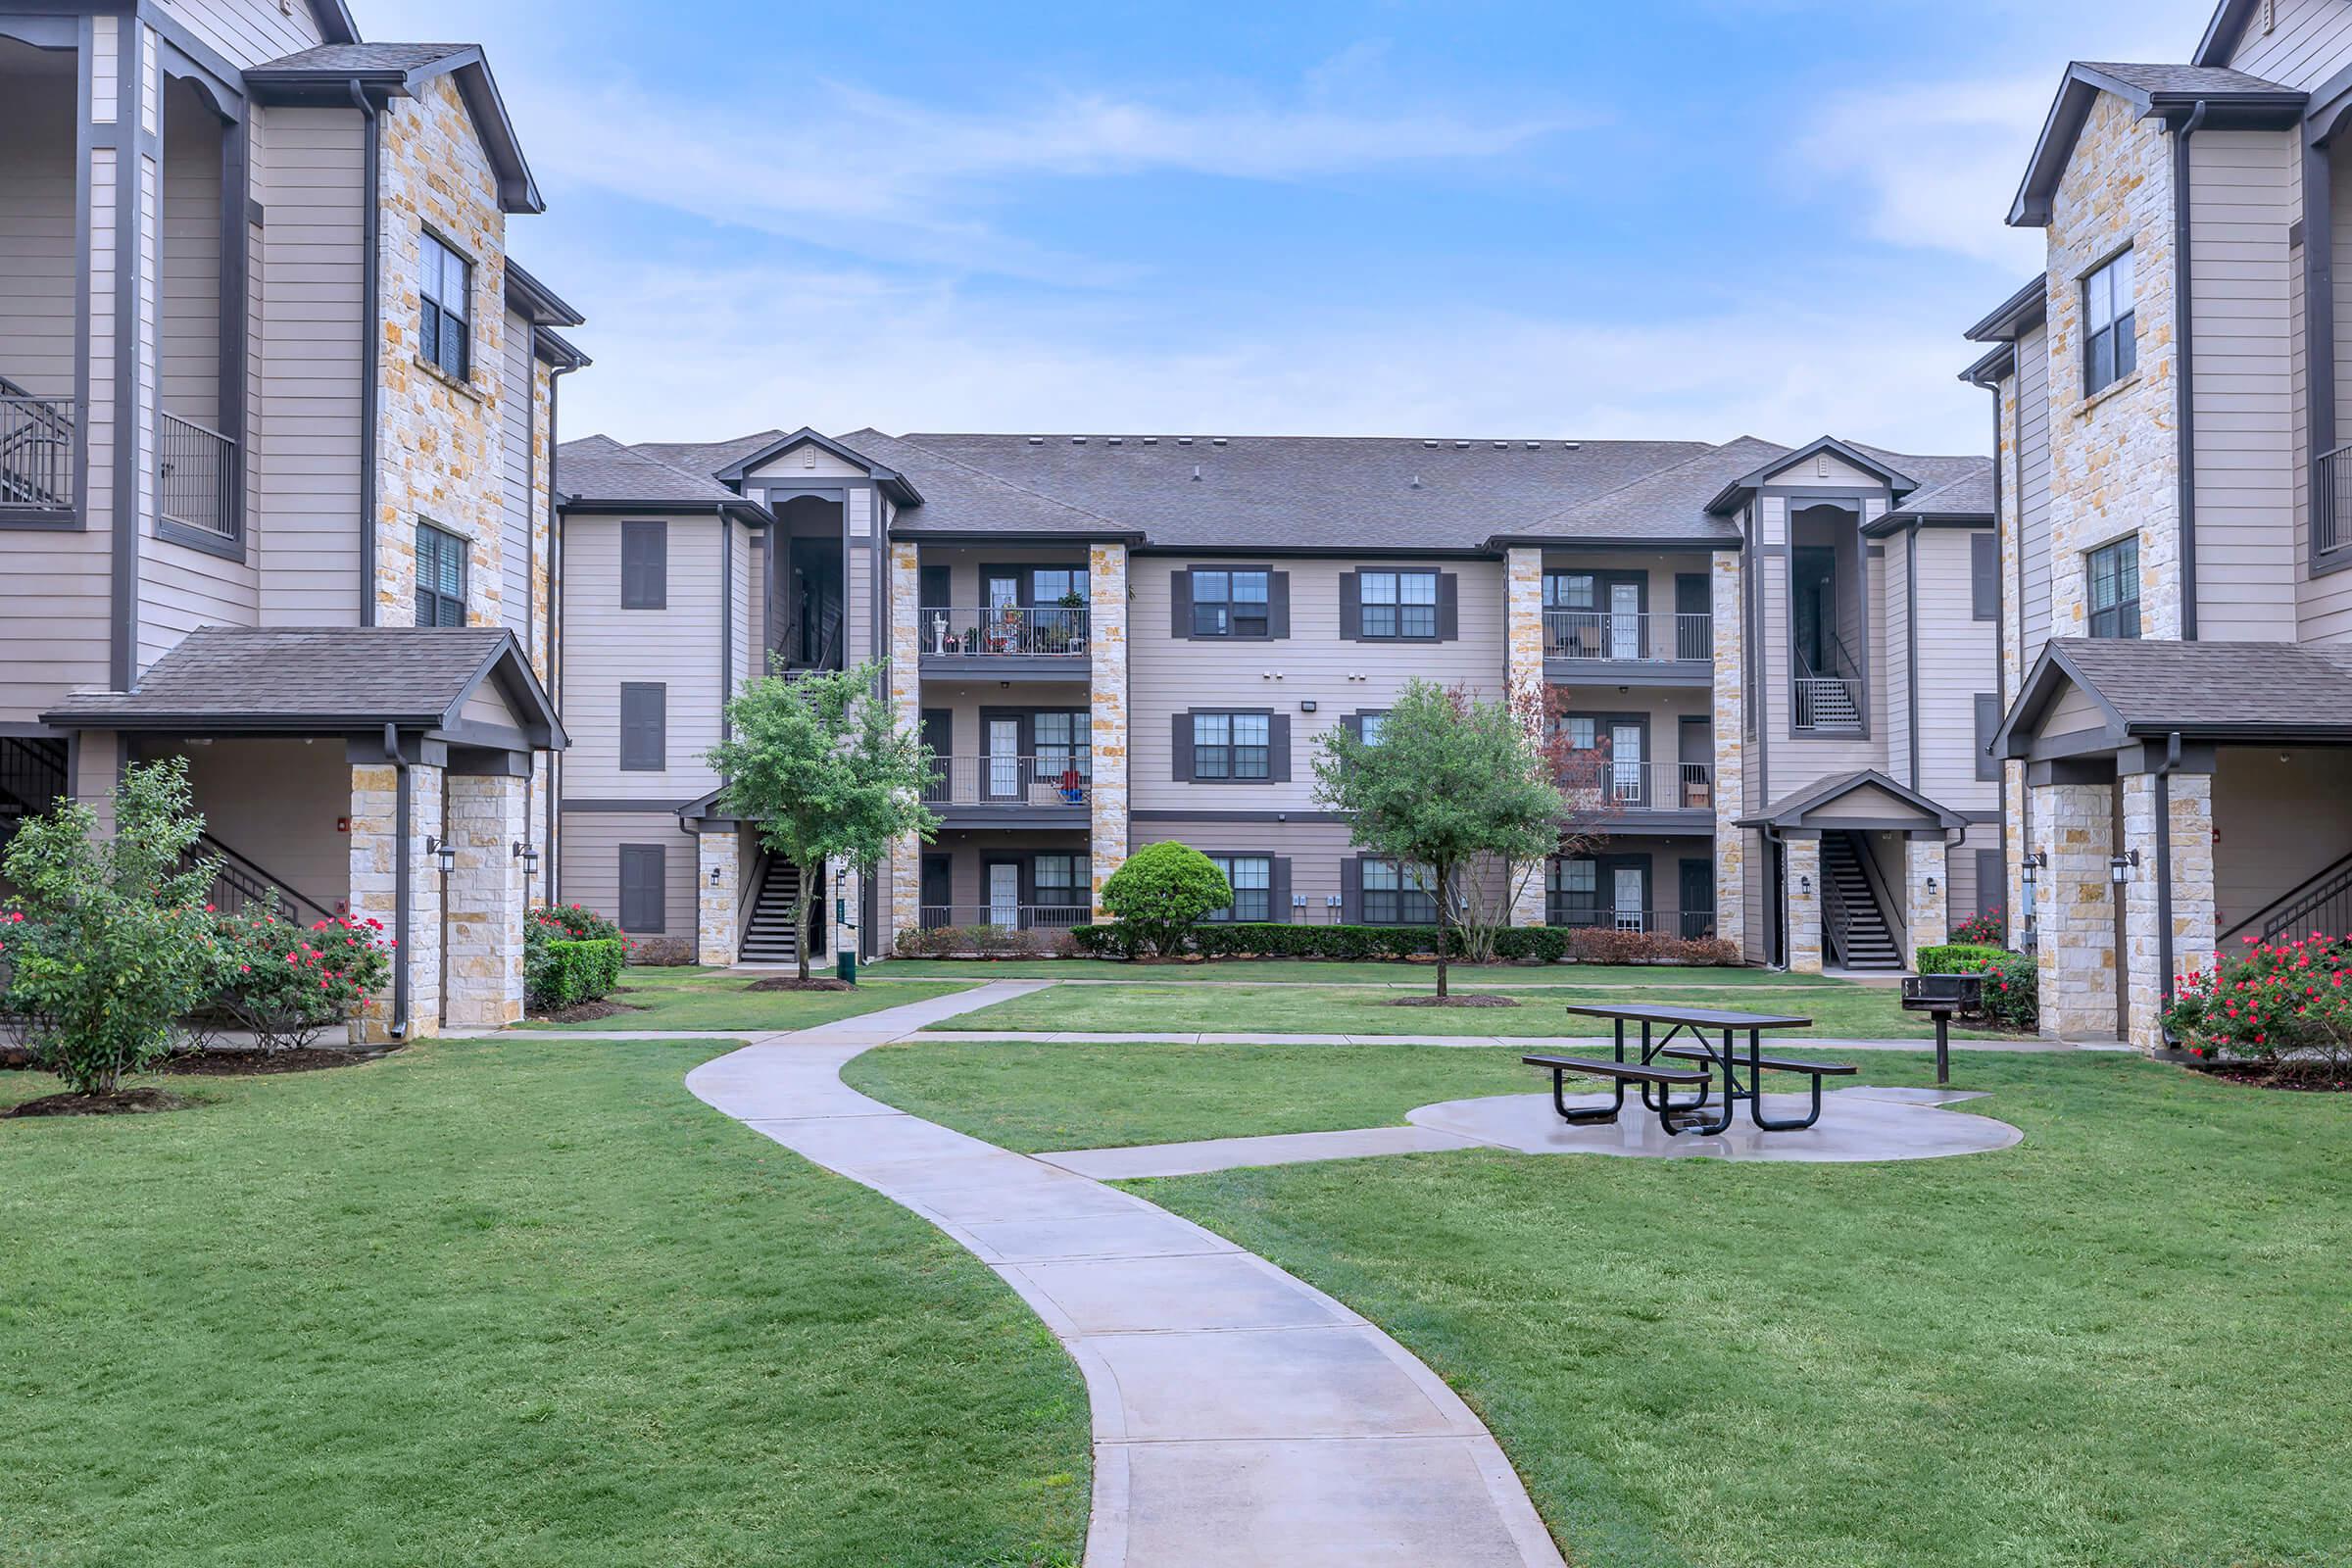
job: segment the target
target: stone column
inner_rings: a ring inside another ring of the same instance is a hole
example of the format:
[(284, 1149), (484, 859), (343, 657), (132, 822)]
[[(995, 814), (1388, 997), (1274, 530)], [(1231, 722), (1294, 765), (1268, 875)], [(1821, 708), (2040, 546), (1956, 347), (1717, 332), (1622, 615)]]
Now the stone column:
[(2123, 776), (2126, 851), (2138, 850), (2141, 863), (2133, 869), (2126, 890), (2130, 1016), (2125, 1038), (2144, 1052), (2163, 1048), (2161, 1013), (2169, 980), (2194, 970), (2210, 970), (2215, 959), (2216, 913), (2211, 774), (2176, 772), (2161, 782), (2168, 799), (2171, 973), (2166, 972), (2161, 942), (2166, 911), (2159, 906), (2169, 883), (2156, 839), (2159, 782), (2151, 773)]
[(1948, 846), (1939, 833), (1928, 837), (1914, 836), (1906, 841), (1906, 945), (1903, 956), (1906, 967), (1916, 970), (1919, 948), (1944, 945), (1948, 941), (1949, 919)]
[(740, 844), (738, 830), (730, 824), (723, 829), (707, 828), (696, 835), (698, 922), (697, 962), (705, 966), (731, 967), (737, 962), (740, 903)]
[[(396, 834), (397, 773), (391, 763), (353, 765), (348, 839), (349, 880), (348, 914), (356, 922), (377, 921), (385, 941), (392, 941), (396, 923), (396, 871), (400, 850)], [(392, 981), (388, 971), (385, 991), (361, 1003), (363, 1038), (379, 1043), (388, 1039)], [(391, 954), (394, 966), (406, 960), (407, 955), (396, 950)]]
[(861, 920), (862, 878), (857, 867), (844, 860), (829, 863), (825, 885), (825, 901), (812, 909), (812, 962), (820, 958), (829, 963), (838, 951), (858, 949), (860, 934), (838, 925), (833, 918), (836, 900), (840, 902), (852, 921)]
[(1788, 967), (1791, 972), (1819, 974), (1824, 968), (1821, 846), (1819, 838), (1790, 836), (1787, 839), (1786, 883), (1788, 927), (1787, 935)]
[(448, 838), (456, 853), (456, 867), (447, 881), (448, 994), (445, 1005), (446, 1022), (452, 1027), (500, 1027), (518, 1020), (523, 1012), (522, 944), (525, 893), (522, 862), (512, 851), (525, 832), (526, 778), (519, 775), (452, 774), (446, 778)]
[(1089, 625), (1092, 773), (1090, 792), (1091, 878), (1096, 918), (1102, 916), (1101, 898), (1103, 885), (1127, 857), (1129, 836), (1128, 792), (1129, 725), (1128, 693), (1128, 555), (1123, 544), (1096, 544), (1090, 547), (1090, 601)]
[(2110, 865), (2113, 849), (2111, 785), (2097, 783), (2039, 785), (2032, 790), (2038, 849), (2048, 856), (2048, 865), (2039, 874), (2037, 971), (2041, 1034), (2052, 1039), (2106, 1040), (2118, 1038), (2114, 904)]
[(2021, 761), (2003, 762), (2005, 785), (2003, 839), (2004, 880), (2002, 913), (2008, 947), (2023, 951), (2031, 902), (2027, 896), (2023, 859), (2033, 847), (2026, 832), (2027, 793), (2025, 764)]
[[(903, 540), (892, 544), (888, 560), (889, 614), (889, 677), (893, 721), (903, 733), (919, 734), (921, 698), (920, 662), (920, 547)], [(921, 839), (909, 833), (893, 845), (890, 862), (890, 930), (877, 938), (876, 953), (894, 952), (897, 934), (920, 925), (919, 899)]]
[[(1544, 671), (1542, 610), (1542, 552), (1533, 548), (1512, 548), (1506, 552), (1506, 695), (1540, 746), (1544, 737), (1549, 715), (1549, 694)], [(1543, 866), (1539, 865), (1513, 893), (1509, 923), (1520, 926), (1539, 926), (1545, 922), (1545, 886)]]
[(1745, 680), (1762, 678), (1761, 666), (1751, 673), (1744, 662), (1741, 561), (1738, 551), (1716, 551), (1710, 568), (1713, 646), (1711, 791), (1715, 813), (1716, 930), (1719, 938), (1738, 947), (1744, 947), (1744, 887), (1749, 832), (1736, 825), (1743, 813), (1744, 713)]
[[(389, 763), (368, 762), (352, 766), (350, 857), (350, 913), (355, 920), (377, 919), (386, 940), (399, 942), (391, 960), (408, 974), (411, 1039), (440, 1032), (444, 888), (436, 858), (426, 853), (427, 840), (441, 836), (443, 820), (443, 769), (418, 762), (408, 767), (411, 797), (409, 832), (404, 843), (398, 831), (398, 771)], [(368, 1039), (388, 1039), (393, 982), (388, 979), (385, 994), (362, 1008)], [(403, 860), (409, 870), (410, 915), (405, 941), (398, 936), (398, 883)]]

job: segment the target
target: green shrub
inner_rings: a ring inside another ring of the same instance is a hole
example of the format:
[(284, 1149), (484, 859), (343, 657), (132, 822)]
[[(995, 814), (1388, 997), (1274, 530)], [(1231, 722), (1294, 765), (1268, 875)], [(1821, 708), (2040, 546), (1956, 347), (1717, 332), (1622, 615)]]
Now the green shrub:
[(308, 1047), (321, 1031), (356, 1016), (363, 1004), (382, 991), (390, 972), (391, 945), (379, 921), (334, 917), (304, 927), (267, 914), (215, 915), (212, 952), (214, 977), (209, 1006), (230, 1025), (252, 1031), (265, 1052)]
[(540, 1011), (556, 1011), (585, 1003), (604, 1000), (616, 990), (626, 957), (625, 945), (618, 939), (573, 940), (553, 934), (547, 927), (534, 921), (525, 932), (525, 990), (527, 1006)]
[(969, 926), (944, 925), (904, 929), (896, 935), (893, 952), (899, 957), (965, 957), (994, 958), (1072, 956), (1081, 950), (1069, 930), (1026, 928), (982, 923)]
[(1233, 903), (1233, 892), (1225, 876), (1205, 855), (1181, 843), (1163, 842), (1145, 847), (1132, 856), (1103, 883), (1102, 906), (1132, 932), (1136, 940), (1163, 956), (1182, 953), (1202, 916)]
[[(1464, 956), (1460, 936), (1434, 926), (1374, 926), (1340, 924), (1208, 923), (1196, 927), (1192, 949), (1206, 958), (1251, 957), (1335, 960), (1392, 960), (1434, 956), (1444, 940), (1452, 958)], [(1495, 956), (1506, 961), (1551, 963), (1571, 956), (1584, 962), (1738, 965), (1742, 961), (1735, 947), (1712, 939), (1689, 940), (1668, 934), (1550, 927), (1505, 927), (1495, 933)], [(1074, 928), (1069, 934), (1080, 953), (1102, 958), (1132, 958), (1149, 946), (1124, 923)]]
[(1744, 960), (1736, 945), (1714, 938), (1685, 938), (1670, 932), (1627, 930), (1599, 926), (1573, 928), (1567, 933), (1569, 955), (1580, 963), (1618, 965), (1672, 963), (1706, 966), (1740, 966)]
[(2195, 1056), (2261, 1066), (2278, 1078), (2334, 1081), (2352, 1072), (2352, 938), (2334, 939), (2316, 932), (2310, 938), (2278, 943), (2249, 943), (2240, 955), (2221, 957), (2213, 971), (2192, 970), (2175, 978), (2175, 999), (2162, 1013), (2167, 1031)]
[(576, 904), (550, 906), (531, 911), (532, 920), (555, 926), (563, 937), (575, 941), (627, 940), (614, 922)]
[(1919, 974), (1970, 974), (1982, 972), (1986, 961), (2003, 957), (2007, 951), (1999, 947), (1956, 942), (1951, 944), (1924, 946), (1916, 951), (1916, 967)]

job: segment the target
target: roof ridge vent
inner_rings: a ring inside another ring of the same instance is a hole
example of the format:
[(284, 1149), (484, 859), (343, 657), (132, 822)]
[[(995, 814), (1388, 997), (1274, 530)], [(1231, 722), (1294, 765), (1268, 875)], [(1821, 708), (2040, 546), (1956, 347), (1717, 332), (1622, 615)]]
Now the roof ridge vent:
[(1211, 438), (1212, 445), (1222, 447), (1228, 445), (1228, 438), (1220, 437), (1215, 438)]
[(1509, 443), (1503, 440), (1496, 440), (1492, 443), (1494, 449), (1499, 451), (1507, 450)]
[(1158, 438), (1150, 436), (1142, 437), (1142, 444), (1148, 446), (1156, 445)]
[(1435, 449), (1439, 446), (1439, 442), (1434, 439), (1424, 439), (1421, 444), (1426, 449)]
[(1466, 440), (1456, 440), (1453, 444), (1455, 451), (1467, 450), (1471, 443)]
[(1114, 447), (1123, 445), (1123, 437), (1111, 436), (1106, 438), (1106, 444)]
[(1081, 434), (1070, 437), (1071, 444), (1081, 446), (1086, 444), (1087, 438)]
[(1043, 444), (1044, 437), (1034, 435), (1027, 438), (1027, 443), (1032, 446), (1039, 446)]
[(1542, 442), (1534, 440), (1529, 440), (1524, 442), (1525, 449), (1531, 451), (1537, 451), (1542, 449)]
[(1190, 446), (1194, 444), (1195, 438), (1188, 436), (1177, 438), (1178, 444), (1182, 446)]

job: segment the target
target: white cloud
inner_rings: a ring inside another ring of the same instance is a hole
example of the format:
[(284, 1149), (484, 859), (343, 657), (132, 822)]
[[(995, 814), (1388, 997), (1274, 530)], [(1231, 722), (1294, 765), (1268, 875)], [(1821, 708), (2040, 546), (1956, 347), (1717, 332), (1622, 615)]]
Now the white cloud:
[(2038, 262), (2044, 243), (2039, 232), (2009, 229), (2004, 222), (2049, 103), (2056, 78), (2035, 75), (1856, 92), (1832, 97), (1794, 150), (1800, 162), (1821, 175), (1848, 180), (1860, 188), (1863, 231), (1880, 240), (1903, 246), (1945, 250), (2030, 271)]

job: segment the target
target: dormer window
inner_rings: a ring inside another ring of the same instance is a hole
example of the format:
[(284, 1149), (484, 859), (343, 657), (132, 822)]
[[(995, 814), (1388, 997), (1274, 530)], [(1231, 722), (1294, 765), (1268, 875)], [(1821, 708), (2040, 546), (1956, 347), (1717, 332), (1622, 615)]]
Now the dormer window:
[(2128, 249), (2089, 274), (2084, 280), (2085, 396), (2092, 396), (2132, 374), (2136, 366), (2133, 253)]

